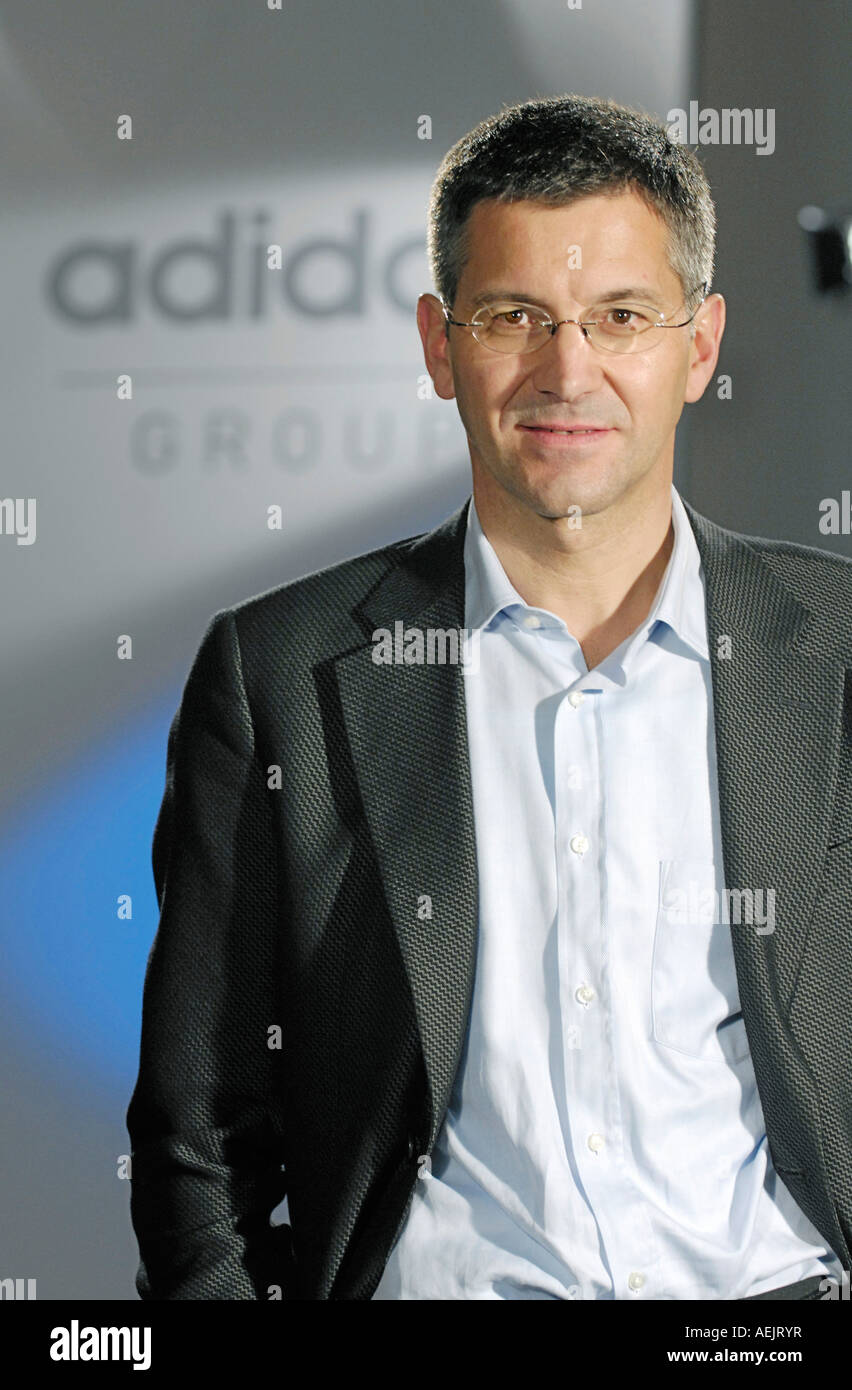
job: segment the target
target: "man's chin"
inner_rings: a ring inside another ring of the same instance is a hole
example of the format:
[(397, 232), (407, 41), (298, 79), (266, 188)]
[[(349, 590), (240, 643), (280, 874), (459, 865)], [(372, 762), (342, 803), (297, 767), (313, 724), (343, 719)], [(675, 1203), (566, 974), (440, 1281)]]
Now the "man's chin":
[(571, 484), (564, 477), (546, 482), (539, 479), (514, 480), (514, 485), (508, 489), (522, 504), (544, 518), (554, 520), (562, 518), (577, 520), (578, 515), (590, 516), (605, 510), (617, 499), (620, 490), (603, 479), (577, 481)]

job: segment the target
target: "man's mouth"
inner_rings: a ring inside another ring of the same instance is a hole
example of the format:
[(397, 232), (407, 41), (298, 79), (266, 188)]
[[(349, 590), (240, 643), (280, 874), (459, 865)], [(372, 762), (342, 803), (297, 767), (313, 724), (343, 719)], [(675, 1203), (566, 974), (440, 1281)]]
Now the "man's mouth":
[(608, 432), (608, 427), (556, 427), (525, 425), (521, 424), (521, 428), (538, 432), (561, 434), (587, 434)]

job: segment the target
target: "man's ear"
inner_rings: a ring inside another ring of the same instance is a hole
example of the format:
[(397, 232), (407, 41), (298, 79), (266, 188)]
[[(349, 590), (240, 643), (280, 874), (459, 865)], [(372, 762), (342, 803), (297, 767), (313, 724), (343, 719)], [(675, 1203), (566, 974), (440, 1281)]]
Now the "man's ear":
[(712, 294), (705, 301), (696, 315), (694, 322), (696, 331), (690, 345), (690, 354), (686, 389), (684, 398), (685, 402), (694, 402), (700, 399), (716, 367), (726, 319), (726, 308), (724, 298), (719, 294)]
[(449, 400), (455, 398), (449, 339), (446, 329), (446, 322), (440, 301), (434, 294), (424, 293), (419, 296), (417, 304), (417, 322), (423, 347), (424, 359), (436, 393), (442, 399)]

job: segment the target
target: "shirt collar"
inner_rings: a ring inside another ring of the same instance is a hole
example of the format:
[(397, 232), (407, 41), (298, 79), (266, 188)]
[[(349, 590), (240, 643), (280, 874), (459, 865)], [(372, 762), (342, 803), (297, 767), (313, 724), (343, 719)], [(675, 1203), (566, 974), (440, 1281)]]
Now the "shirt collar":
[[(658, 622), (665, 624), (704, 659), (709, 659), (700, 553), (679, 493), (672, 484), (671, 491), (675, 543), (650, 612), (630, 641), (630, 647), (646, 638)], [(505, 612), (514, 621), (524, 625), (524, 618), (534, 615), (540, 619), (539, 626), (567, 628), (562, 619), (548, 610), (528, 605), (510, 582), (494, 549), (484, 533), (471, 495), (468, 509), (464, 547), (465, 585), (465, 626), (470, 631), (488, 628), (498, 614)]]

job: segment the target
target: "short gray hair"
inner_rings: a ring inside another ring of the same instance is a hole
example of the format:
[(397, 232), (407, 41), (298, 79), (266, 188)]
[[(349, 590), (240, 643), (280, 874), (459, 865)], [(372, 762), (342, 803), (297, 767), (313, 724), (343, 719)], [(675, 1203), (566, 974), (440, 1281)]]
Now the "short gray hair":
[(704, 282), (709, 290), (714, 268), (715, 211), (706, 174), (696, 155), (671, 137), (665, 127), (654, 118), (611, 101), (571, 94), (515, 104), (484, 120), (446, 152), (433, 183), (429, 205), (427, 247), (431, 272), (438, 295), (452, 308), (468, 253), (469, 216), (475, 204), (488, 198), (507, 202), (526, 198), (562, 207), (583, 196), (605, 192), (634, 191), (662, 218), (668, 230), (667, 260), (680, 281), (686, 304), (697, 302)]

